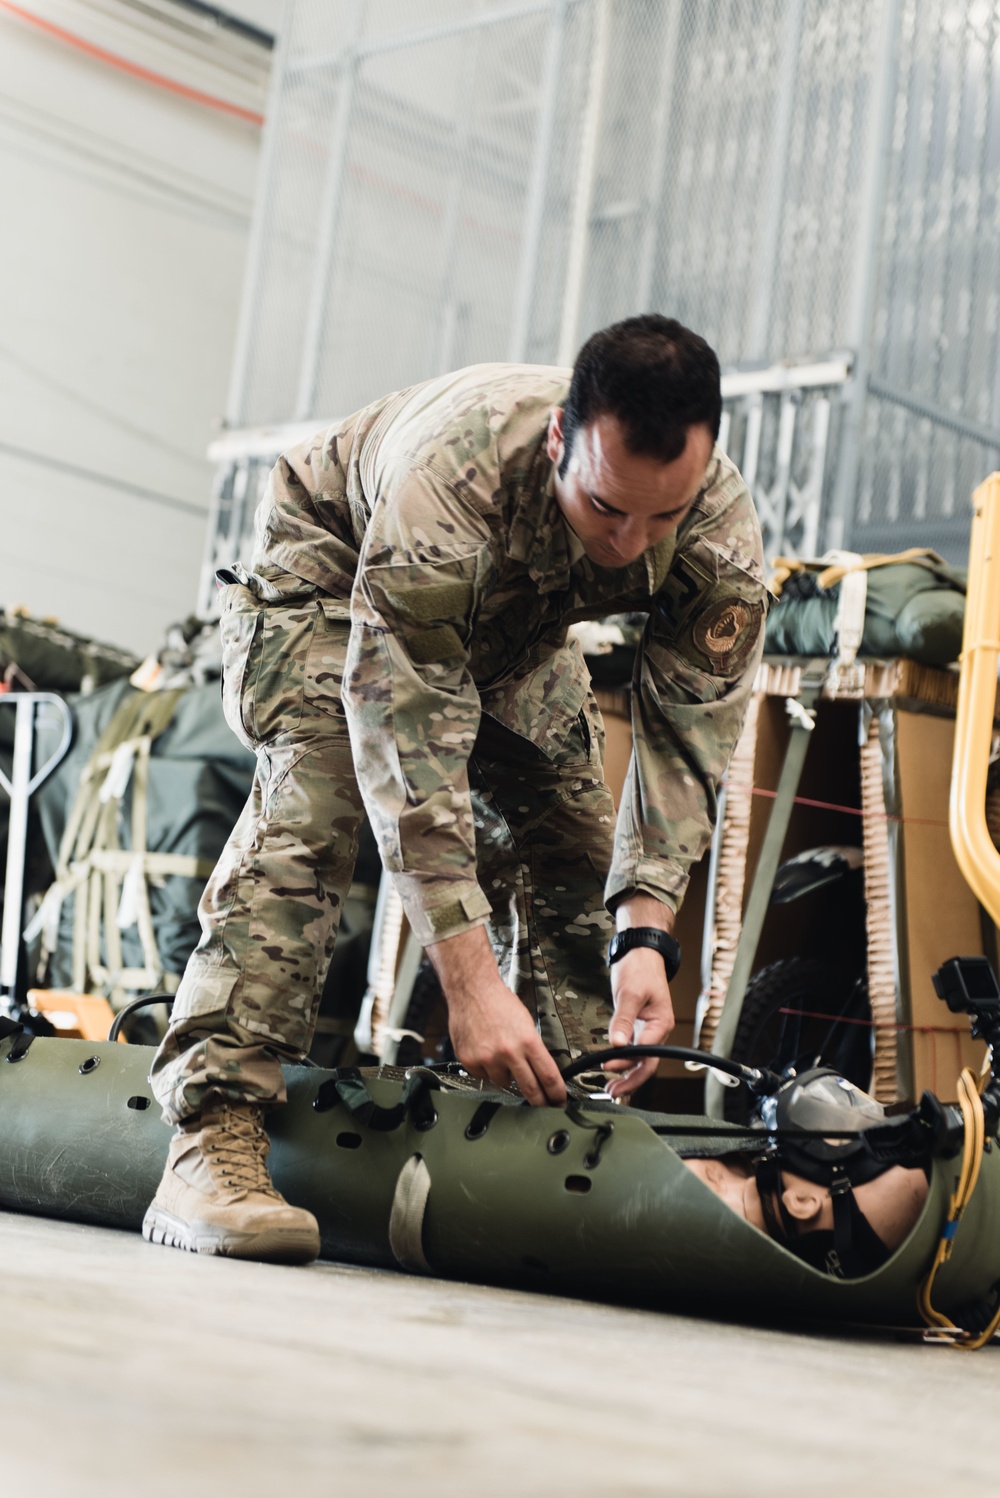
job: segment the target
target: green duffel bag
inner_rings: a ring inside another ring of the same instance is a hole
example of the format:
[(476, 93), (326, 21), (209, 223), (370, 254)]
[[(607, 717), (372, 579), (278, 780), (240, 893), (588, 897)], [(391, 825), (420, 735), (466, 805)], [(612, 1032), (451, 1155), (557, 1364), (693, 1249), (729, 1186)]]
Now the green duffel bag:
[[(866, 555), (834, 552), (819, 560), (776, 559), (772, 588), (779, 597), (767, 620), (765, 650), (768, 654), (895, 657), (905, 656), (927, 665), (944, 666), (956, 660), (961, 649), (966, 587), (964, 571), (949, 565), (933, 551), (915, 548), (897, 555)], [(854, 619), (848, 619), (849, 605), (853, 605)]]

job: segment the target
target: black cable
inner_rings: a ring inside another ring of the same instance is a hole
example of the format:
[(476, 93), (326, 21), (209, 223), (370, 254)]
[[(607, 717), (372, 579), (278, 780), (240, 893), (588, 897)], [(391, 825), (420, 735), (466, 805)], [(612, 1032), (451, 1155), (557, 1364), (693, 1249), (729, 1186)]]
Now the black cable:
[(108, 1042), (115, 1042), (118, 1036), (125, 1019), (138, 1010), (154, 1003), (161, 1002), (169, 1006), (173, 1006), (175, 995), (162, 993), (143, 996), (130, 1002), (117, 1012), (108, 1033)]
[[(154, 1003), (163, 1003), (169, 1007), (173, 1005), (176, 995), (162, 993), (143, 996), (130, 1002), (116, 1014), (108, 1034), (108, 1042), (115, 1042), (124, 1022), (131, 1014)], [(306, 1055), (300, 1058), (299, 1064), (309, 1067), (320, 1069), (319, 1064)], [(280, 1060), (282, 1059), (278, 1053), (270, 1048), (264, 1047)]]
[(749, 1066), (696, 1049), (670, 1045), (640, 1045), (618, 1046), (598, 1051), (582, 1053), (560, 1072), (564, 1082), (583, 1072), (598, 1069), (604, 1062), (612, 1060), (653, 1057), (693, 1062), (700, 1066), (721, 1071), (738, 1079), (754, 1089), (777, 1087), (781, 1079), (765, 1069)]

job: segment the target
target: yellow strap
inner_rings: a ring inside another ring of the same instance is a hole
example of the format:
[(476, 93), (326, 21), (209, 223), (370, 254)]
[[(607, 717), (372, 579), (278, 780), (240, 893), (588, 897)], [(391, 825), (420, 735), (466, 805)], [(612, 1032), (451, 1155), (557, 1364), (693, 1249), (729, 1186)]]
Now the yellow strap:
[(925, 548), (910, 548), (902, 552), (894, 554), (864, 554), (859, 562), (847, 564), (843, 563), (834, 563), (819, 574), (817, 580), (820, 587), (826, 589), (832, 587), (849, 572), (862, 570), (867, 571), (892, 564), (943, 565), (943, 560), (932, 551)]
[(862, 554), (855, 562), (837, 561), (822, 567), (823, 559), (806, 560), (784, 557), (774, 558), (772, 565), (774, 569), (770, 584), (772, 592), (779, 596), (784, 583), (792, 576), (808, 571), (815, 572), (818, 586), (825, 590), (834, 586), (849, 572), (873, 569), (896, 564), (914, 564), (935, 570), (946, 565), (941, 557), (931, 549), (914, 547), (895, 554)]
[(784, 583), (793, 575), (797, 575), (805, 571), (806, 567), (804, 563), (794, 558), (776, 557), (772, 564), (773, 569), (769, 585), (772, 592), (776, 597), (780, 597)]
[(986, 1344), (1000, 1328), (1000, 1307), (984, 1332), (976, 1333), (965, 1331), (932, 1305), (932, 1290), (939, 1269), (950, 1257), (963, 1214), (977, 1184), (985, 1145), (985, 1116), (980, 1094), (980, 1081), (971, 1068), (964, 1068), (958, 1082), (958, 1100), (963, 1115), (964, 1133), (962, 1160), (958, 1179), (950, 1200), (948, 1214), (930, 1270), (918, 1290), (917, 1305), (928, 1327), (941, 1328), (960, 1333), (953, 1345), (965, 1350), (977, 1350)]

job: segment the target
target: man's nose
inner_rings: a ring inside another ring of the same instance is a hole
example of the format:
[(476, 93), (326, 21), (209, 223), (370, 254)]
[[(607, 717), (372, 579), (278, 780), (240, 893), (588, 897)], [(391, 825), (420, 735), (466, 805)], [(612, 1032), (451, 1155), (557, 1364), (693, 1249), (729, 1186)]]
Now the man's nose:
[(634, 561), (651, 545), (650, 528), (644, 518), (635, 516), (626, 516), (621, 519), (612, 536), (612, 542), (619, 555), (628, 561)]

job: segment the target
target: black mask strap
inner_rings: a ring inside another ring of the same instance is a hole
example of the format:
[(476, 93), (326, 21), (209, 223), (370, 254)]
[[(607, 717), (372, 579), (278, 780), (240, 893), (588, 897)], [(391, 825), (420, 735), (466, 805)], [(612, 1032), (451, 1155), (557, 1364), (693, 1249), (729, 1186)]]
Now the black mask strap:
[(831, 1183), (830, 1188), (834, 1219), (834, 1248), (842, 1271), (847, 1278), (855, 1278), (880, 1268), (890, 1258), (890, 1251), (868, 1222), (858, 1206), (850, 1180), (847, 1176), (838, 1174)]
[(757, 1187), (768, 1236), (777, 1241), (791, 1245), (795, 1238), (795, 1224), (783, 1202), (780, 1164), (774, 1155), (760, 1156), (753, 1162)]
[(796, 1222), (787, 1211), (783, 1202), (780, 1164), (774, 1156), (762, 1156), (754, 1162), (755, 1176), (768, 1236), (781, 1243), (798, 1256), (818, 1268), (848, 1278), (856, 1278), (880, 1268), (890, 1258), (890, 1251), (865, 1218), (856, 1201), (850, 1179), (846, 1174), (837, 1173), (830, 1185), (834, 1222), (833, 1234), (817, 1232), (799, 1234)]

